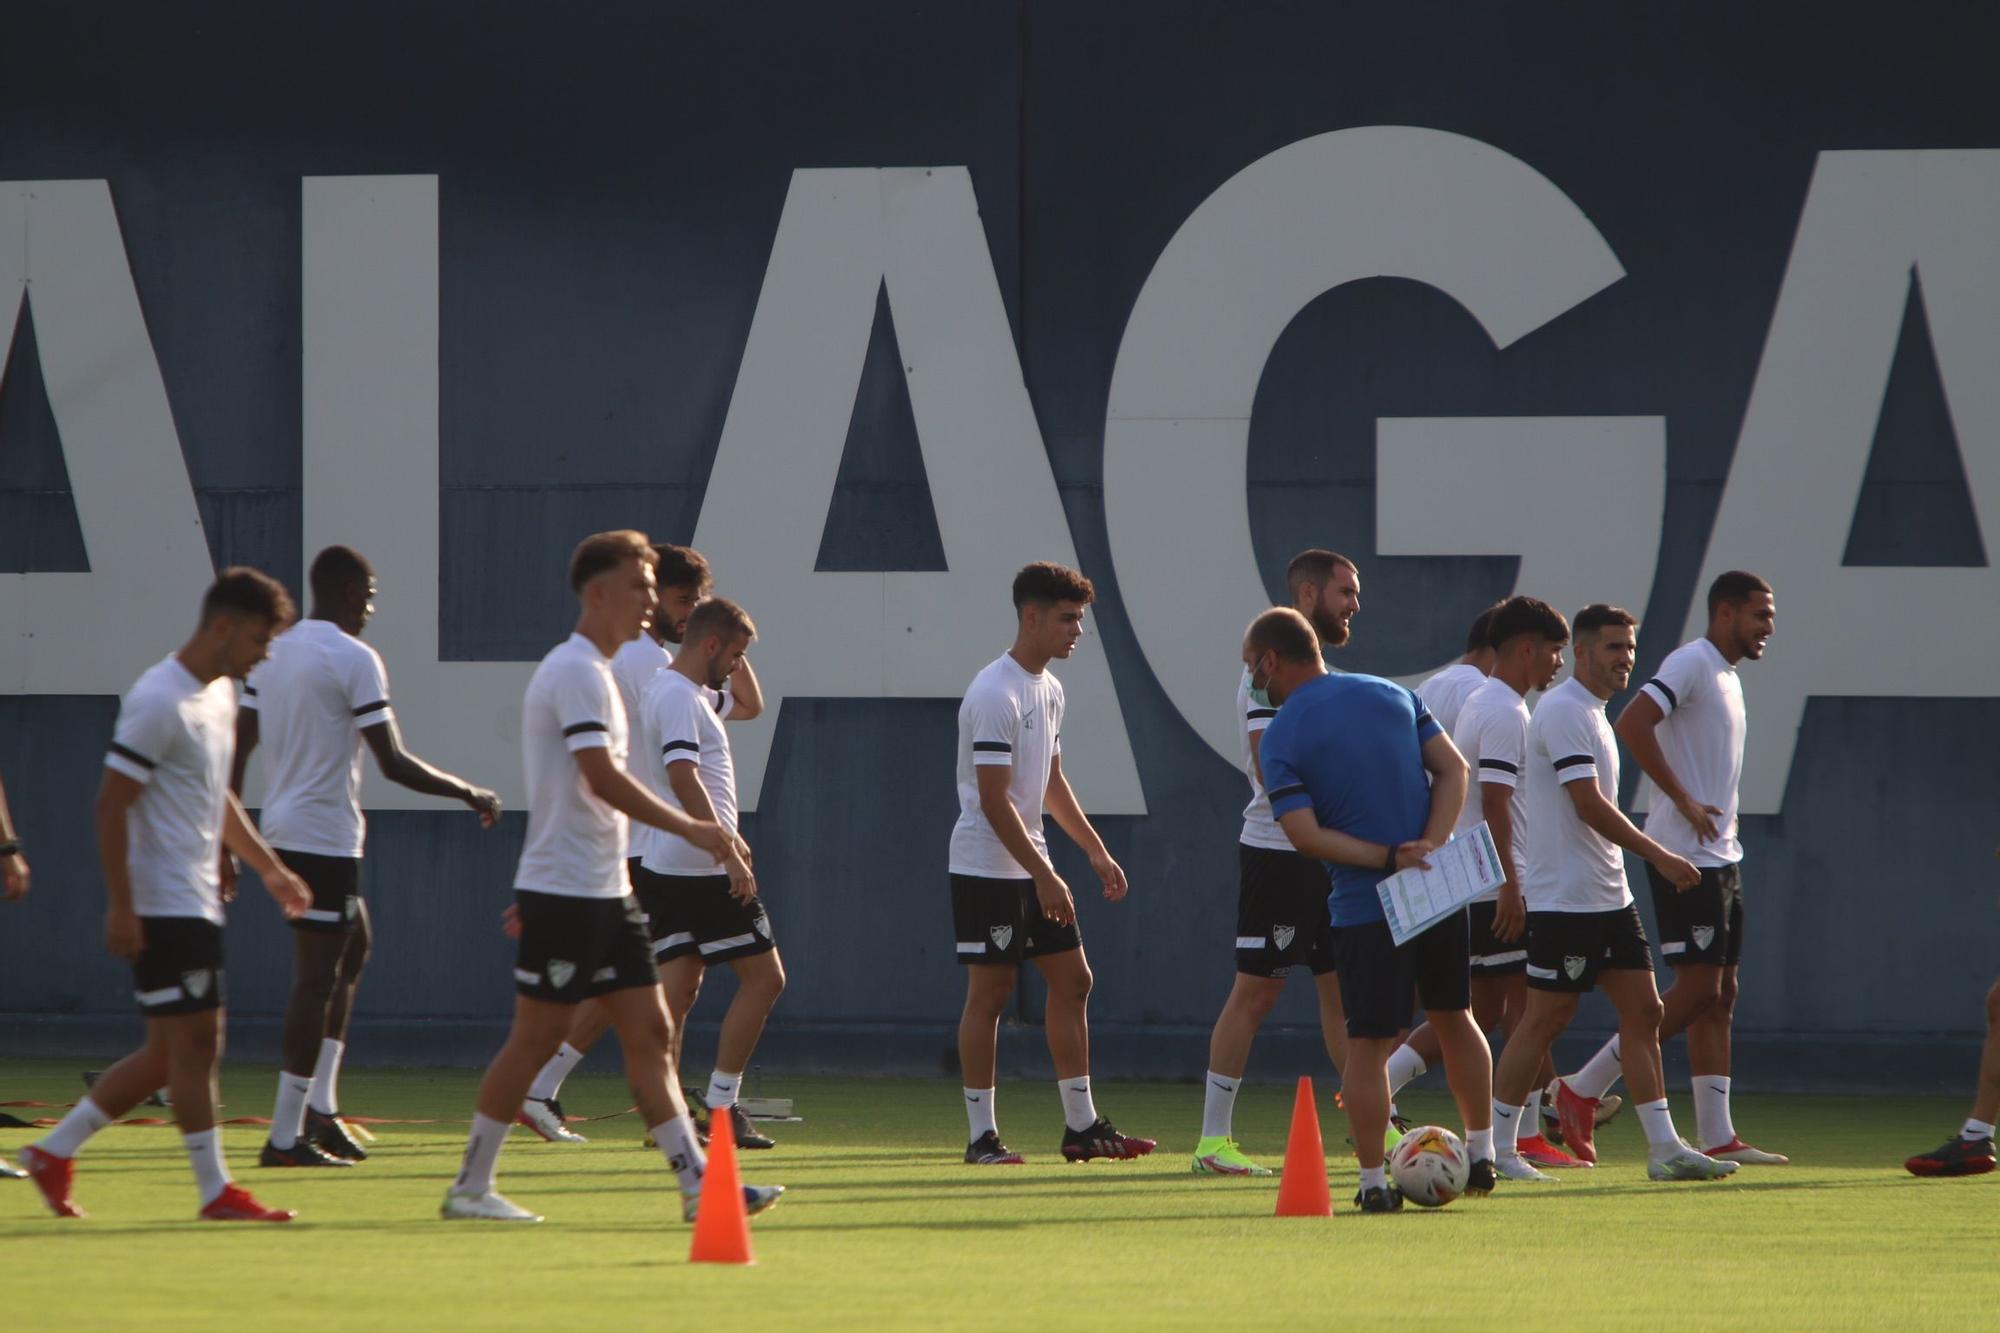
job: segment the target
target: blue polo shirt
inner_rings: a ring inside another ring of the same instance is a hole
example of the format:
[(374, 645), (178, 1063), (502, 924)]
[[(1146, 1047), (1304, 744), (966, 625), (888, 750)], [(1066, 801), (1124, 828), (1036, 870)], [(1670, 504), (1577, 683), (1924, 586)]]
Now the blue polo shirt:
[[(1443, 730), (1412, 692), (1386, 679), (1363, 674), (1328, 674), (1305, 684), (1288, 697), (1263, 735), (1260, 751), (1262, 771), (1274, 818), (1309, 807), (1321, 826), (1367, 841), (1393, 846), (1421, 837), (1430, 815), (1430, 787), (1420, 753), (1423, 743)], [(1375, 887), (1385, 876), (1381, 870), (1334, 865), (1329, 905), (1335, 926), (1357, 925), (1384, 919)]]

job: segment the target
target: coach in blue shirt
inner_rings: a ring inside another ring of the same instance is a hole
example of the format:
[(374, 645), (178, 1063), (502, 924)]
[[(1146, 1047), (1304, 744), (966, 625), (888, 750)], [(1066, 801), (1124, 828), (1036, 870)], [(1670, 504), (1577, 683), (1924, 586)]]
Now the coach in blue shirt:
[(1390, 872), (1416, 865), (1449, 837), (1467, 790), (1468, 768), (1446, 734), (1409, 690), (1377, 676), (1327, 673), (1311, 625), (1294, 610), (1275, 607), (1252, 622), (1243, 645), (1243, 662), (1279, 712), (1263, 735), (1260, 764), (1274, 815), (1297, 850), (1331, 865), (1330, 913), (1338, 935), (1336, 960), (1351, 1047), (1341, 1086), (1363, 1179), (1357, 1201), (1364, 1211), (1392, 1211), (1401, 1198), (1387, 1183), (1383, 1163), (1390, 1097), (1385, 1065), (1418, 1000), (1440, 1039), (1448, 1077), (1464, 1119), (1473, 1167), (1470, 1189), (1491, 1189), (1491, 1055), (1469, 1013), (1467, 916), (1457, 912), (1398, 949), (1384, 919), (1375, 887)]

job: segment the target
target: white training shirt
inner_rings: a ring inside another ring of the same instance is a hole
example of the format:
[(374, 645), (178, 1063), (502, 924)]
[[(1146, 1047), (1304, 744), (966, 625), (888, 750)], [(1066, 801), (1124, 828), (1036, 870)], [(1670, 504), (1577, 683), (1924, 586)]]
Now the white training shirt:
[(1721, 836), (1714, 842), (1702, 843), (1678, 808), (1647, 781), (1653, 797), (1644, 829), (1654, 840), (1702, 868), (1740, 863), (1744, 852), (1738, 836), (1738, 797), (1746, 734), (1746, 716), (1741, 682), (1736, 670), (1710, 640), (1703, 636), (1673, 651), (1641, 689), (1662, 709), (1663, 719), (1654, 731), (1670, 767), (1692, 799), (1724, 811), (1715, 821)]
[[(646, 719), (644, 730), (659, 739), (642, 762), (650, 780), (657, 780), (663, 801), (677, 809), (685, 810), (667, 778), (667, 765), (692, 762), (719, 824), (733, 833), (738, 829), (738, 808), (732, 757), (726, 731), (714, 705), (718, 692), (702, 687), (677, 671), (659, 671), (648, 686), (641, 705)], [(655, 830), (642, 855), (643, 867), (658, 874), (707, 877), (726, 873), (712, 854), (664, 831)]]
[(105, 765), (143, 786), (127, 814), (129, 872), (134, 912), (142, 917), (198, 917), (223, 924), (219, 868), (230, 768), (234, 753), (237, 694), (234, 681), (225, 675), (203, 685), (172, 655), (147, 670), (122, 699)]
[[(612, 672), (628, 717), (631, 752), (643, 761), (633, 767), (633, 774), (657, 797), (670, 804), (675, 804), (657, 763), (644, 762), (649, 755), (657, 758), (660, 740), (650, 729), (650, 720), (642, 703), (646, 689), (659, 673), (672, 665), (673, 654), (665, 645), (654, 640), (649, 632), (643, 632), (621, 645), (612, 657)], [(657, 841), (671, 836), (646, 824), (628, 822), (628, 857), (645, 857)], [(703, 691), (719, 713), (731, 706), (733, 697), (724, 692)]]
[(1601, 912), (1619, 909), (1632, 902), (1621, 849), (1582, 822), (1563, 784), (1590, 778), (1615, 806), (1618, 780), (1618, 753), (1603, 701), (1571, 677), (1545, 693), (1529, 723), (1525, 778), (1527, 786), (1527, 864), (1521, 888), (1528, 911)]
[(529, 808), (528, 829), (514, 884), (517, 889), (582, 898), (620, 898), (629, 893), (626, 817), (589, 791), (573, 753), (591, 748), (607, 748), (615, 765), (624, 767), (628, 750), (627, 719), (608, 660), (587, 638), (574, 633), (544, 657), (533, 674), (523, 703), (522, 742)]
[(1291, 842), (1274, 819), (1258, 767), (1253, 760), (1251, 737), (1266, 730), (1278, 710), (1251, 690), (1251, 673), (1245, 669), (1239, 682), (1236, 704), (1239, 721), (1240, 761), (1251, 788), (1251, 798), (1243, 812), (1243, 824), (1239, 839), (1242, 844), (1271, 850), (1294, 851)]
[(1418, 685), (1414, 691), (1432, 716), (1448, 734), (1454, 730), (1460, 710), (1473, 691), (1489, 677), (1475, 666), (1460, 662), (1443, 668)]
[(329, 621), (307, 618), (274, 638), (268, 659), (250, 673), (240, 706), (259, 713), (259, 736), (266, 755), (267, 789), (260, 821), (263, 836), (275, 849), (356, 859), (363, 854), (366, 825), (360, 802), (362, 778), (362, 729), (383, 724), (393, 717), (385, 669), (376, 650)]
[(1060, 749), (1060, 731), (1064, 710), (1063, 688), (1051, 672), (1031, 674), (1005, 653), (973, 678), (958, 714), (957, 782), (961, 811), (951, 837), (949, 871), (954, 874), (1001, 879), (1030, 879), (1032, 874), (1005, 849), (980, 807), (976, 767), (989, 765), (1012, 765), (1008, 796), (1037, 850), (1048, 856), (1043, 826), (1044, 803), (1051, 766)]
[[(1511, 850), (1517, 886), (1524, 881), (1526, 869), (1527, 800), (1519, 776), (1526, 754), (1530, 715), (1522, 696), (1503, 680), (1487, 677), (1465, 700), (1450, 736), (1471, 769), (1471, 784), (1453, 835), (1469, 832), (1484, 820), (1481, 783), (1509, 787), (1508, 805), (1512, 837)], [(1474, 901), (1498, 901), (1497, 888)]]

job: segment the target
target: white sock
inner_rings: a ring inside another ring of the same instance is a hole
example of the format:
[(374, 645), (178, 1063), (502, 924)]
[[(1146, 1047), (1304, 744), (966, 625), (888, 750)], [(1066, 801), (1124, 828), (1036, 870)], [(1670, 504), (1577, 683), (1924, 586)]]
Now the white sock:
[(312, 1080), (309, 1104), (312, 1109), (327, 1115), (338, 1115), (337, 1081), (345, 1042), (326, 1037), (322, 1041)]
[(497, 1160), (509, 1130), (509, 1125), (475, 1112), (461, 1168), (452, 1188), (455, 1193), (483, 1194), (492, 1190)]
[(281, 1071), (270, 1129), (270, 1141), (273, 1146), (283, 1149), (294, 1147), (302, 1131), (308, 1095), (313, 1085), (312, 1078)]
[(1510, 1105), (1494, 1100), (1493, 1108), (1492, 1144), (1499, 1155), (1509, 1158), (1518, 1157), (1518, 1142), (1524, 1108)]
[(1388, 1058), (1386, 1066), (1390, 1092), (1392, 1099), (1412, 1080), (1423, 1075), (1428, 1067), (1423, 1058), (1406, 1044), (1396, 1048)]
[(684, 1114), (652, 1128), (651, 1134), (670, 1168), (675, 1172), (683, 1193), (693, 1193), (699, 1190), (707, 1164), (690, 1117)]
[(183, 1134), (183, 1142), (196, 1178), (203, 1207), (213, 1201), (229, 1184), (231, 1179), (223, 1159), (218, 1127), (207, 1131)]
[(1233, 1107), (1240, 1085), (1240, 1079), (1232, 1078), (1207, 1070), (1202, 1138), (1227, 1137), (1232, 1137)]
[(1493, 1126), (1481, 1130), (1467, 1130), (1466, 1140), (1470, 1158), (1475, 1161), (1492, 1159), (1494, 1151), (1495, 1132)]
[(1530, 1092), (1523, 1108), (1521, 1119), (1526, 1135), (1530, 1137), (1539, 1136), (1542, 1132), (1542, 1117), (1541, 1112), (1544, 1093), (1542, 1088), (1538, 1086)]
[(58, 1125), (33, 1146), (53, 1157), (68, 1159), (73, 1158), (93, 1135), (112, 1122), (112, 1118), (87, 1095), (61, 1119)]
[(1619, 1037), (1614, 1034), (1586, 1063), (1577, 1073), (1563, 1078), (1572, 1091), (1585, 1098), (1602, 1099), (1622, 1075)]
[(1091, 1093), (1089, 1076), (1058, 1080), (1066, 1125), (1070, 1130), (1079, 1131), (1090, 1128), (1098, 1119)]
[(533, 1099), (546, 1101), (556, 1097), (566, 1077), (584, 1057), (585, 1053), (565, 1041), (538, 1073), (527, 1095)]
[(724, 1109), (734, 1106), (737, 1100), (742, 1077), (741, 1073), (727, 1073), (718, 1069), (712, 1072), (705, 1097), (706, 1104), (712, 1109)]
[(1994, 1138), (1996, 1126), (1992, 1123), (1980, 1121), (1974, 1118), (1967, 1118), (1960, 1132), (1960, 1137), (1968, 1142)]
[(1373, 1167), (1360, 1166), (1360, 1190), (1365, 1191), (1371, 1188), (1386, 1188), (1387, 1184), (1386, 1165)]
[(1654, 1154), (1678, 1148), (1680, 1142), (1671, 1117), (1667, 1099), (1663, 1097), (1656, 1101), (1638, 1105), (1637, 1112), (1650, 1148)]
[(1691, 1079), (1697, 1119), (1697, 1138), (1703, 1148), (1720, 1148), (1736, 1139), (1730, 1109), (1730, 1095), (1731, 1079), (1726, 1076), (1697, 1076)]
[(975, 1142), (989, 1131), (997, 1134), (996, 1114), (994, 1104), (995, 1088), (978, 1089), (968, 1087), (963, 1089), (964, 1100), (970, 1131), (970, 1142)]

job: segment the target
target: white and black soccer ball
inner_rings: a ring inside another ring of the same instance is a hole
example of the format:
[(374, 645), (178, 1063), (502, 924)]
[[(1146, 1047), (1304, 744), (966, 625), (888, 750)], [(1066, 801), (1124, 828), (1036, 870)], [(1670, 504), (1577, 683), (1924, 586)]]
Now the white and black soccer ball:
[(1391, 1176), (1406, 1200), (1424, 1207), (1441, 1207), (1465, 1193), (1470, 1171), (1470, 1157), (1461, 1139), (1450, 1130), (1437, 1126), (1422, 1126), (1410, 1130), (1389, 1154), (1388, 1163)]

